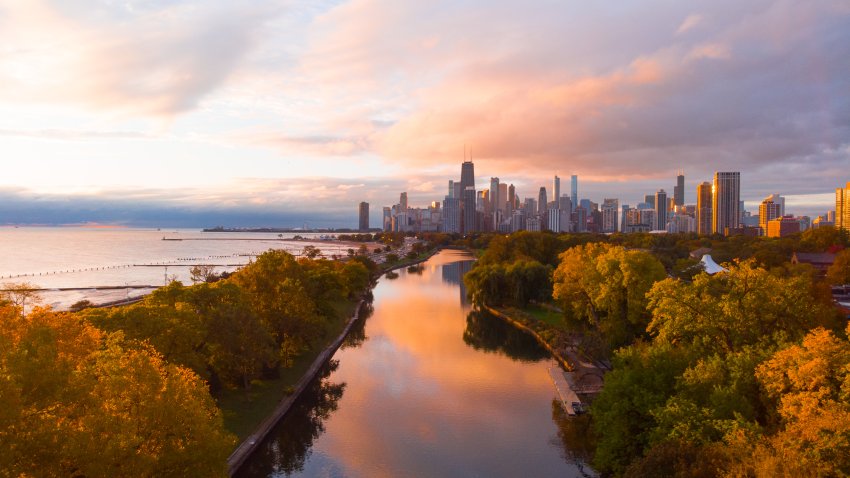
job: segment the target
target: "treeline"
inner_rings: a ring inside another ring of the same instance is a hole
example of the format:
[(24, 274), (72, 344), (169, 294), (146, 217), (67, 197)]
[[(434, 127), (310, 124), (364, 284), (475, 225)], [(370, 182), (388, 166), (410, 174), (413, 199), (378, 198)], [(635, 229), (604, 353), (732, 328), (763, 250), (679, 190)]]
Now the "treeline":
[[(832, 301), (828, 284), (810, 266), (789, 264), (792, 251), (837, 252), (850, 245), (846, 233), (826, 227), (783, 240), (659, 235), (577, 236), (529, 233), (490, 238), (479, 262), (465, 278), (470, 297), (478, 303), (523, 307), (530, 299), (543, 300), (543, 294), (563, 310), (563, 328), (597, 338), (602, 345), (595, 351), (613, 361), (613, 371), (606, 375), (604, 389), (592, 405), (592, 422), (597, 442), (593, 465), (601, 472), (616, 476), (848, 476), (850, 465), (850, 327)], [(729, 271), (711, 276), (691, 268), (688, 252), (697, 247), (710, 247), (714, 256), (725, 261)], [(827, 275), (833, 282), (850, 276), (850, 254), (845, 249)], [(517, 273), (517, 269), (551, 270), (546, 279)], [(535, 288), (523, 290), (532, 279)]]
[(297, 356), (319, 343), (369, 285), (377, 266), (362, 256), (344, 262), (298, 259), (283, 251), (268, 251), (227, 279), (185, 287), (177, 281), (152, 293), (136, 305), (109, 309), (87, 309), (74, 313), (38, 308), (26, 315), (11, 300), (0, 299), (0, 392), (4, 405), (0, 411), (0, 467), (10, 475), (81, 476), (149, 476), (226, 475), (226, 459), (236, 439), (224, 430), (221, 415), (212, 397), (223, 388), (246, 388), (256, 379), (276, 377), (282, 367), (289, 367)]
[(371, 261), (359, 256), (345, 262), (325, 260), (297, 260), (285, 251), (268, 251), (227, 279), (188, 287), (176, 282), (155, 291), (138, 304), (120, 308), (88, 309), (81, 312), (83, 317), (102, 330), (121, 331), (130, 339), (148, 341), (169, 362), (190, 368), (210, 384), (213, 394), (223, 387), (248, 387), (253, 379), (275, 377), (279, 368), (289, 366), (297, 357), (325, 335), (330, 325), (339, 319), (337, 308), (366, 290), (371, 279)]

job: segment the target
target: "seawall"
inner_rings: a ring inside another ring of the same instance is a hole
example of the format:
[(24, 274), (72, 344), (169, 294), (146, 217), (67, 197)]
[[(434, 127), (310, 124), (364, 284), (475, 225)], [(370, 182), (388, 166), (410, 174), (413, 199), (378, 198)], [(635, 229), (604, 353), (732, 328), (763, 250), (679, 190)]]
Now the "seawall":
[(233, 476), (241, 467), (250, 456), (260, 445), (280, 420), (284, 417), (307, 387), (316, 377), (324, 365), (328, 362), (347, 336), (355, 322), (359, 320), (360, 312), (365, 301), (361, 299), (347, 325), (338, 337), (326, 348), (319, 354), (305, 373), (299, 380), (296, 385), (293, 393), (284, 398), (267, 418), (260, 423), (256, 430), (241, 443), (237, 447), (227, 459), (229, 476)]

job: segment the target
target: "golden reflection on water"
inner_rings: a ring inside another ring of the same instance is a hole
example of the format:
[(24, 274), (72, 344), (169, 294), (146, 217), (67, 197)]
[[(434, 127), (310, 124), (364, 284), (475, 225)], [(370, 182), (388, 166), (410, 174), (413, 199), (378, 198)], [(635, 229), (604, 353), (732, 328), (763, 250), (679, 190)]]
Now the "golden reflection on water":
[(314, 443), (303, 472), (305, 476), (325, 475), (366, 476), (574, 476), (575, 469), (563, 459), (552, 438), (558, 436), (551, 409), (554, 391), (547, 374), (548, 359), (535, 363), (521, 362), (502, 354), (472, 349), (463, 339), (469, 307), (462, 306), (456, 277), (446, 277), (443, 267), (471, 257), (455, 251), (444, 251), (427, 262), (420, 275), (400, 270), (398, 280), (382, 280), (374, 292), (374, 313), (366, 322), (367, 339), (361, 347), (342, 350), (335, 355), (341, 366), (329, 377), (330, 382), (347, 384), (338, 409), (325, 421), (325, 431)]

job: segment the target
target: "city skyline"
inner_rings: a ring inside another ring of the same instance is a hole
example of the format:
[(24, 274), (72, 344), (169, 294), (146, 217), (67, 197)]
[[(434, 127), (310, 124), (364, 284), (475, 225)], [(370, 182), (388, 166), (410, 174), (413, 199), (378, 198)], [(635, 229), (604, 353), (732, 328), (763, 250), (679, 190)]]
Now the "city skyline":
[[(765, 236), (778, 237), (816, 227), (833, 224), (835, 215), (844, 208), (844, 189), (835, 189), (835, 210), (825, 209), (812, 216), (788, 214), (785, 208), (786, 198), (778, 193), (771, 193), (751, 211), (743, 205), (741, 171), (714, 171), (712, 182), (703, 181), (696, 186), (694, 202), (685, 202), (685, 172), (679, 168), (676, 173), (672, 197), (662, 188), (632, 205), (623, 202), (621, 212), (619, 198), (605, 198), (601, 204), (588, 197), (577, 201), (578, 175), (570, 175), (570, 194), (560, 192), (560, 176), (553, 175), (551, 202), (545, 186), (540, 186), (536, 197), (521, 197), (513, 183), (509, 184), (491, 176), (485, 188), (477, 189), (473, 162), (465, 156), (461, 168), (461, 180), (447, 179), (448, 186), (443, 201), (430, 201), (424, 208), (408, 204), (406, 191), (401, 193), (399, 203), (382, 207), (382, 220), (376, 230), (401, 232), (438, 232), (457, 233), (537, 231), (610, 233), (615, 232), (654, 232)], [(366, 230), (361, 211), (360, 230)]]
[(409, 192), (412, 205), (440, 196), (466, 149), (487, 177), (510, 178), (520, 196), (529, 198), (543, 184), (551, 195), (555, 173), (565, 180), (573, 173), (583, 177), (579, 196), (600, 201), (616, 194), (625, 205), (661, 188), (677, 198), (670, 171), (685, 170), (685, 203), (694, 203), (696, 186), (717, 171), (740, 171), (746, 179), (741, 199), (753, 211), (765, 196), (778, 191), (786, 198), (788, 213), (818, 215), (834, 201), (833, 183), (850, 169), (850, 102), (850, 10), (844, 1), (813, 1), (805, 9), (777, 0), (620, 4), (479, 2), (389, 2), (384, 0), (290, 3), (271, 1), (243, 5), (214, 1), (68, 3), (0, 1), (0, 145), (5, 173), (0, 176), (0, 224), (52, 224), (90, 222), (155, 226), (357, 226), (350, 212), (358, 203), (389, 204), (402, 189)]

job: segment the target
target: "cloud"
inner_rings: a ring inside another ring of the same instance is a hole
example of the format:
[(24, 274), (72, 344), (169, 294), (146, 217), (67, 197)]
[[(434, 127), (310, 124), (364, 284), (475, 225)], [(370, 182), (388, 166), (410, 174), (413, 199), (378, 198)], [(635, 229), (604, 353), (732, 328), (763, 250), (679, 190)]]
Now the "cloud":
[[(378, 87), (391, 91), (419, 72), (427, 72), (409, 86), (412, 108), (389, 127), (372, 135), (375, 150), (389, 160), (418, 168), (459, 162), (460, 144), (472, 145), (477, 157), (499, 165), (499, 169), (540, 176), (545, 171), (572, 171), (588, 176), (616, 178), (625, 175), (662, 177), (681, 167), (708, 178), (714, 170), (741, 169), (765, 174), (753, 179), (766, 182), (779, 180), (785, 167), (814, 162), (847, 167), (848, 157), (826, 151), (843, 151), (850, 133), (850, 104), (845, 93), (850, 88), (850, 18), (832, 2), (814, 2), (804, 14), (788, 2), (759, 2), (739, 8), (729, 3), (702, 5), (716, 29), (697, 28), (703, 16), (675, 24), (667, 11), (648, 5), (639, 12), (639, 25), (617, 30), (623, 16), (634, 14), (599, 5), (611, 15), (610, 26), (585, 35), (531, 14), (505, 18), (508, 9), (497, 1), (494, 10), (482, 11), (473, 35), (457, 34), (446, 16), (451, 13), (463, 18), (465, 12), (439, 8), (430, 19), (440, 25), (438, 43), (423, 22), (405, 22), (418, 11), (376, 1), (348, 3), (323, 18), (323, 28), (334, 33), (315, 52), (341, 52), (333, 58), (334, 67), (355, 73), (343, 81), (359, 84), (358, 74), (388, 79)], [(615, 30), (631, 57), (597, 48), (608, 40)], [(689, 34), (668, 36), (661, 42), (655, 33), (664, 22)], [(569, 55), (583, 43), (603, 59), (584, 60), (583, 54)], [(512, 25), (501, 42), (490, 37), (490, 24), (498, 28)], [(371, 32), (353, 41), (351, 55), (343, 55), (341, 46), (364, 30)], [(549, 5), (546, 15), (558, 20), (570, 11)], [(816, 183), (798, 184), (793, 190), (823, 187)], [(599, 12), (581, 12), (585, 18), (594, 18)], [(429, 67), (438, 69), (439, 75), (427, 73)]]
[(702, 15), (696, 14), (692, 14), (687, 16), (681, 24), (676, 31), (677, 34), (681, 34), (686, 32), (694, 28), (703, 22), (703, 18)]
[(171, 116), (195, 109), (202, 98), (223, 84), (252, 48), (266, 20), (280, 10), (271, 6), (229, 6), (222, 1), (203, 5), (186, 2), (146, 9), (101, 5), (98, 10), (76, 2), (58, 2), (34, 1), (5, 4), (0, 40), (6, 45), (0, 75), (4, 88), (0, 95), (5, 101), (52, 102), (79, 104), (92, 109), (155, 116)]
[(97, 131), (49, 129), (43, 130), (22, 130), (0, 129), (0, 136), (32, 138), (49, 140), (72, 141), (98, 140), (109, 139), (146, 139), (154, 137), (147, 133), (128, 131)]
[[(531, 195), (554, 174), (579, 174), (582, 194), (592, 198), (619, 194), (622, 204), (665, 186), (675, 170), (684, 168), (689, 182), (709, 179), (714, 170), (741, 170), (747, 200), (775, 192), (805, 195), (827, 192), (850, 167), (850, 9), (845, 2), (814, 0), (803, 9), (784, 0), (611, 3), (490, 0), (486, 2), (355, 0), (311, 3), (234, 5), (223, 0), (167, 2), (0, 1), (0, 146), (18, 156), (15, 167), (34, 190), (41, 157), (61, 156), (62, 163), (96, 168), (100, 189), (107, 191), (129, 170), (147, 172), (153, 198), (169, 196), (168, 203), (280, 208), (310, 203), (322, 214), (348, 210), (359, 201), (391, 205), (405, 189), (418, 205), (441, 199), (447, 179), (457, 179), (465, 143), (472, 149), (480, 177), (497, 176), (515, 184), (522, 195)], [(232, 180), (226, 190), (195, 190), (191, 184), (212, 184), (225, 175), (257, 177)], [(77, 148), (46, 147), (42, 140), (86, 141)], [(175, 176), (204, 162), (196, 183)], [(149, 127), (150, 118), (167, 124), (159, 129)], [(170, 196), (162, 191), (166, 182), (177, 191)]]

